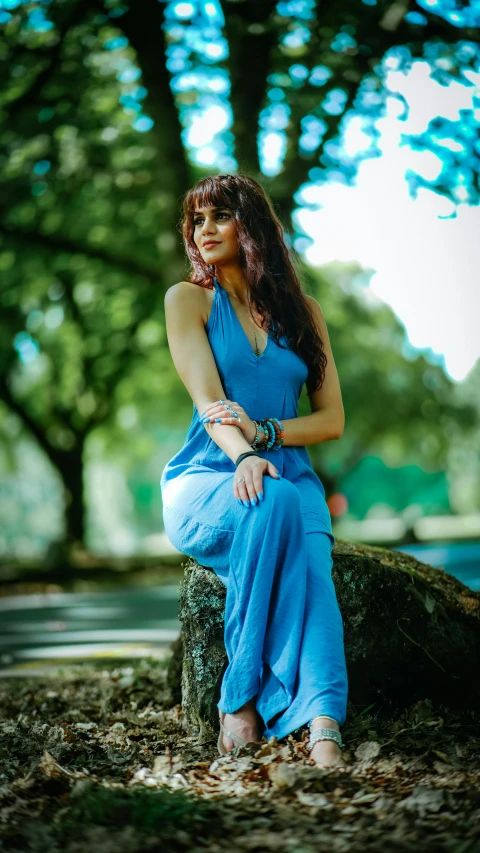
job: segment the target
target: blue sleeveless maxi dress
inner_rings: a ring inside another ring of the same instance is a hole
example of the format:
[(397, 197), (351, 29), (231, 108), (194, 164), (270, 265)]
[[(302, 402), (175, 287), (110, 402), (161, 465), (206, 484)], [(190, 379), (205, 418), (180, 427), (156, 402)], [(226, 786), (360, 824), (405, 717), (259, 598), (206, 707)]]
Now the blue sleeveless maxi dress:
[[(165, 466), (161, 478), (164, 528), (170, 541), (182, 553), (213, 569), (226, 587), (224, 638), (228, 664), (223, 677), (218, 709), (231, 714), (256, 696), (256, 707), (265, 725), (264, 736), (281, 738), (307, 724), (310, 718), (323, 713), (342, 725), (346, 718), (348, 684), (344, 646), (343, 623), (331, 574), (334, 537), (323, 484), (314, 471), (305, 446), (284, 446), (278, 450), (260, 451), (259, 455), (274, 462), (282, 479), (263, 474), (263, 500), (247, 509), (233, 494), (234, 463), (209, 436), (194, 405), (192, 420), (183, 446)], [(240, 404), (252, 420), (274, 416), (287, 420), (298, 416), (298, 401), (309, 370), (305, 362), (288, 347), (284, 336), (277, 345), (269, 333), (265, 350), (257, 357), (224, 289), (215, 277), (212, 309), (205, 327), (226, 398)]]

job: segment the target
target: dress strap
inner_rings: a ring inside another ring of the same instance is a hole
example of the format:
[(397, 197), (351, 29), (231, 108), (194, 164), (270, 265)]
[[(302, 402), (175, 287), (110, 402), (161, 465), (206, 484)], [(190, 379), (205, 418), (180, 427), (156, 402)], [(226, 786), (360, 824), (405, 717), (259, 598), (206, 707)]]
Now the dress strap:
[(214, 290), (213, 299), (209, 317), (205, 326), (206, 331), (209, 331), (212, 327), (215, 321), (216, 314), (218, 310), (218, 304), (220, 296), (220, 289), (216, 280), (214, 276), (213, 280)]

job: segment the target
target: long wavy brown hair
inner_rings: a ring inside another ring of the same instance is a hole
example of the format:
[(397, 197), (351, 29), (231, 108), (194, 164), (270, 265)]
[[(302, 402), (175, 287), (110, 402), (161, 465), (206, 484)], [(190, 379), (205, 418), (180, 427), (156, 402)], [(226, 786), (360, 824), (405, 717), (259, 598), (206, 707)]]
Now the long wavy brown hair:
[(284, 238), (284, 230), (262, 186), (253, 178), (240, 174), (223, 174), (204, 178), (186, 193), (183, 200), (183, 217), (181, 226), (186, 252), (191, 265), (189, 281), (211, 290), (216, 272), (215, 265), (205, 263), (194, 241), (194, 216), (196, 209), (204, 207), (226, 207), (232, 212), (239, 249), (239, 264), (249, 285), (248, 305), (250, 313), (252, 304), (263, 319), (263, 325), (271, 334), (276, 343), (281, 347), (280, 338), (285, 336), (290, 348), (300, 356), (309, 368), (306, 386), (308, 394), (323, 385), (327, 361), (322, 340), (319, 336), (309, 302), (303, 292)]

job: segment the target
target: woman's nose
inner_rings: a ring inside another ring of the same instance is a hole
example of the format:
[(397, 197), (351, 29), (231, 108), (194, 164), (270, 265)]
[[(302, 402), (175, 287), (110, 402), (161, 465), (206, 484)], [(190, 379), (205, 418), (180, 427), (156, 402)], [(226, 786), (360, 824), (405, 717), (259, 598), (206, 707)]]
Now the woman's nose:
[(214, 231), (214, 225), (213, 221), (209, 220), (205, 220), (204, 224), (201, 230), (202, 230), (202, 234), (206, 234), (211, 233)]

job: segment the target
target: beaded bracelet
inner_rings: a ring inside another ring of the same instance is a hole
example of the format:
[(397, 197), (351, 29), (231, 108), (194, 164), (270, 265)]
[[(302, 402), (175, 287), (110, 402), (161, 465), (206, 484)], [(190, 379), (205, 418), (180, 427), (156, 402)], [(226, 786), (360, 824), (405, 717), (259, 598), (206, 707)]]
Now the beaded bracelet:
[[(254, 441), (251, 446), (254, 450), (261, 449), (267, 450), (274, 449), (279, 449), (283, 445), (284, 435), (284, 431), (283, 424), (276, 418), (272, 417), (258, 421), (254, 421), (256, 428), (256, 435)], [(265, 438), (261, 440), (262, 435)]]
[(261, 437), (263, 434), (263, 427), (259, 421), (253, 420), (256, 427), (256, 433), (255, 438), (251, 445), (251, 447), (255, 450), (259, 449), (262, 445)]
[(261, 443), (260, 438), (263, 430), (262, 429), (259, 421), (254, 420), (254, 422), (256, 429), (256, 434), (254, 440), (250, 445), (253, 449), (257, 450), (261, 445)]
[(254, 421), (256, 428), (256, 433), (254, 441), (251, 445), (253, 449), (257, 449), (265, 445), (267, 439), (265, 427), (264, 429), (262, 422), (258, 421)]
[(277, 448), (283, 445), (284, 435), (284, 430), (283, 425), (277, 418), (273, 418), (272, 421), (277, 434)]
[(276, 434), (273, 425), (268, 418), (265, 422), (269, 433), (266, 450), (270, 450), (271, 449), (275, 441)]
[(264, 421), (255, 421), (254, 422), (256, 426), (256, 434), (255, 439), (251, 446), (254, 450), (261, 449), (265, 449), (266, 445), (268, 441), (268, 430)]
[(278, 449), (283, 445), (284, 433), (283, 425), (281, 423), (277, 418), (271, 418), (269, 420), (274, 429), (274, 443), (273, 445), (274, 449)]
[(274, 429), (274, 441), (273, 448), (278, 450), (283, 445), (284, 435), (284, 430), (283, 425), (276, 417), (269, 419)]

